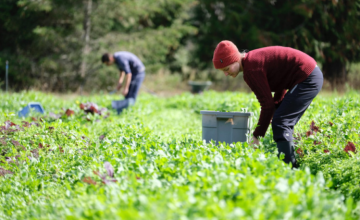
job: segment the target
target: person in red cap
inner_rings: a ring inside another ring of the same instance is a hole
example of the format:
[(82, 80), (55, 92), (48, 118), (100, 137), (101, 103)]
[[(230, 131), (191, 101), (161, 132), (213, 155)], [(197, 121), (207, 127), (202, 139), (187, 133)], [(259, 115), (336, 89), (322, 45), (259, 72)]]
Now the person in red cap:
[(254, 130), (252, 140), (254, 144), (259, 145), (258, 138), (264, 136), (271, 122), (272, 125), (273, 139), (277, 144), (278, 152), (285, 155), (284, 162), (288, 163), (292, 163), (293, 167), (297, 167), (295, 156), (295, 148), (293, 142), (293, 131), (295, 126), (312, 101), (321, 90), (323, 83), (323, 75), (313, 58), (303, 52), (289, 47), (275, 46), (271, 46), (253, 50), (246, 53), (240, 53), (235, 45), (230, 41), (224, 40), (219, 43), (214, 51), (213, 60), (214, 67), (224, 72), (225, 76), (230, 76), (235, 78), (240, 72), (243, 72), (243, 77), (245, 81), (254, 93), (261, 105), (261, 110), (259, 120), (257, 126)]

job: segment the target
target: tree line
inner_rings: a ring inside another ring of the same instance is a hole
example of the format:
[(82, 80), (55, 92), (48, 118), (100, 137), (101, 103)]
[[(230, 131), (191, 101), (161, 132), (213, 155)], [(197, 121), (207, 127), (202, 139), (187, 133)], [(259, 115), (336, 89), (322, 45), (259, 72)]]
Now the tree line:
[(330, 81), (333, 88), (347, 81), (348, 65), (360, 61), (360, 0), (236, 0), (159, 0), (155, 1), (141, 0), (85, 0), (81, 1), (63, 0), (2, 0), (0, 4), (0, 82), (4, 89), (5, 73), (5, 61), (9, 60), (9, 80), (14, 90), (35, 88), (47, 91), (73, 91), (105, 89), (114, 84), (114, 80), (118, 77), (118, 72), (101, 65), (100, 59), (101, 53), (125, 50), (133, 52), (143, 61), (149, 74), (164, 70), (170, 71), (175, 74), (182, 74), (184, 81), (192, 74), (203, 76), (214, 81), (217, 73), (212, 67), (211, 61), (214, 48), (218, 42), (225, 39), (233, 41), (240, 49), (249, 50), (272, 45), (290, 46), (303, 51), (314, 57), (322, 66), (325, 78)]

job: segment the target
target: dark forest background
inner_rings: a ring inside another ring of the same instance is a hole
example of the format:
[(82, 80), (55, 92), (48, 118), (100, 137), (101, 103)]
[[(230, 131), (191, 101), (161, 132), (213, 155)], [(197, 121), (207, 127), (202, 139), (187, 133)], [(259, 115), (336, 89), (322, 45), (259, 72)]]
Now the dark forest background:
[(183, 82), (192, 79), (217, 81), (219, 73), (213, 69), (211, 61), (214, 49), (219, 41), (226, 39), (232, 41), (242, 50), (251, 50), (265, 46), (276, 45), (289, 46), (303, 51), (314, 57), (322, 67), (325, 78), (333, 89), (343, 86), (349, 80), (350, 66), (360, 62), (360, 0), (215, 0), (85, 0), (81, 1), (65, 0), (1, 0), (0, 5), (0, 88), (5, 89), (5, 62), (9, 60), (9, 80), (13, 91), (32, 89), (56, 92), (73, 92), (105, 89), (114, 84), (114, 78), (118, 78), (118, 72), (101, 65), (100, 58), (103, 53), (126, 50), (134, 53), (143, 61), (147, 68), (146, 74), (157, 74), (160, 70), (180, 75)]

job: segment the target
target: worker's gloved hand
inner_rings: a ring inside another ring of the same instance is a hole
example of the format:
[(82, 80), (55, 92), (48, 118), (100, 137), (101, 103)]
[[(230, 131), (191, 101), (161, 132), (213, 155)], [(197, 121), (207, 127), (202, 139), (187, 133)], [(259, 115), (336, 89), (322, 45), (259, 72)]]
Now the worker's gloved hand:
[(123, 92), (122, 93), (125, 97), (128, 93), (128, 89), (124, 88)]
[(250, 141), (250, 146), (251, 146), (256, 149), (257, 149), (260, 144), (258, 139), (254, 136), (252, 136), (252, 139)]
[(118, 92), (121, 88), (122, 86), (122, 84), (120, 83), (118, 83), (117, 88), (116, 88)]

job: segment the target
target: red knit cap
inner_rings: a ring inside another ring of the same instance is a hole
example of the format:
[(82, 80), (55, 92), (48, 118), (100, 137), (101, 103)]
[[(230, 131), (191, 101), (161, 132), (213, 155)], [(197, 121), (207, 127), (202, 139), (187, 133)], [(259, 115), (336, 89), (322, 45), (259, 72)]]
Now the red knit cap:
[(213, 62), (214, 66), (216, 69), (220, 69), (240, 60), (241, 55), (237, 48), (235, 44), (230, 41), (226, 40), (224, 40), (219, 43), (215, 49), (213, 57)]

